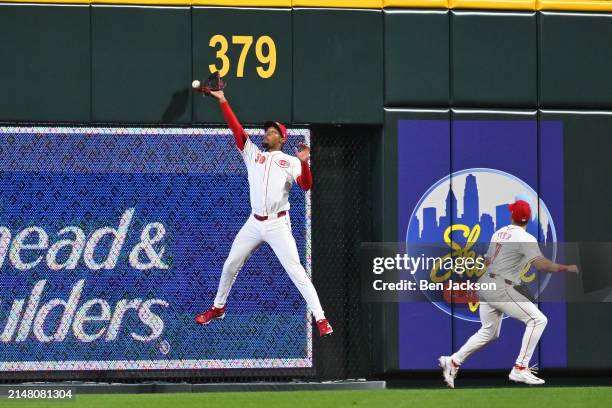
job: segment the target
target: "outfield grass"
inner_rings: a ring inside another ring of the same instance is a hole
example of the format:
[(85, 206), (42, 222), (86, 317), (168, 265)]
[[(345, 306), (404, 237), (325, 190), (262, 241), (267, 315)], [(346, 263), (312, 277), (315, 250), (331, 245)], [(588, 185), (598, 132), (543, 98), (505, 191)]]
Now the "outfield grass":
[(114, 408), (130, 407), (143, 408), (172, 407), (180, 408), (203, 407), (228, 408), (236, 407), (245, 408), (264, 408), (287, 407), (293, 408), (348, 407), (357, 407), (370, 408), (374, 407), (455, 408), (486, 408), (509, 407), (515, 408), (590, 407), (602, 408), (612, 406), (612, 387), (547, 387), (533, 388), (518, 386), (505, 388), (438, 389), (415, 389), (364, 391), (311, 391), (289, 392), (251, 392), (140, 394), (106, 395), (77, 395), (73, 402), (22, 402), (12, 406), (16, 407), (65, 406), (69, 407)]

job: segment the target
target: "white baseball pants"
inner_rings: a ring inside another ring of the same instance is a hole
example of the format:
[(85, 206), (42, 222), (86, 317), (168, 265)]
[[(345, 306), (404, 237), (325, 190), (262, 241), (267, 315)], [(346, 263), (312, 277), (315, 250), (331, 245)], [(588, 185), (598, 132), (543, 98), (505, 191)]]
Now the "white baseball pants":
[(285, 216), (260, 222), (252, 214), (238, 233), (234, 240), (229, 254), (224, 264), (214, 304), (215, 307), (223, 307), (239, 271), (245, 262), (256, 249), (264, 242), (268, 243), (293, 282), (305, 300), (316, 320), (324, 319), (324, 313), (315, 289), (304, 268), (301, 264), (295, 240), (292, 234), (288, 211)]
[(488, 298), (495, 301), (489, 302), (481, 301), (479, 307), (480, 318), (482, 325), (479, 331), (469, 338), (465, 344), (451, 357), (456, 364), (462, 364), (469, 356), (490, 342), (498, 338), (500, 334), (503, 314), (522, 321), (526, 326), (516, 364), (524, 367), (528, 367), (536, 346), (542, 334), (547, 323), (547, 317), (538, 309), (536, 305), (517, 292), (511, 285), (495, 280), (498, 289), (493, 293), (487, 291)]

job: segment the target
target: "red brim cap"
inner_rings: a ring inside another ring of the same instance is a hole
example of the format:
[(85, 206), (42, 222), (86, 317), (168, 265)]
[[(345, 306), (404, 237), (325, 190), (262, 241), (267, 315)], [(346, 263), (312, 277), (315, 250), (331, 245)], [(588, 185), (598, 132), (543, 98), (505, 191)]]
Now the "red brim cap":
[(521, 200), (517, 200), (517, 201), (513, 203), (508, 205), (509, 211), (511, 212), (511, 216), (514, 221), (521, 222), (525, 222), (530, 220), (531, 216), (530, 204), (525, 201)]
[(264, 130), (266, 130), (271, 127), (275, 128), (286, 140), (287, 136), (287, 130), (285, 126), (281, 123), (276, 121), (268, 121), (264, 123)]

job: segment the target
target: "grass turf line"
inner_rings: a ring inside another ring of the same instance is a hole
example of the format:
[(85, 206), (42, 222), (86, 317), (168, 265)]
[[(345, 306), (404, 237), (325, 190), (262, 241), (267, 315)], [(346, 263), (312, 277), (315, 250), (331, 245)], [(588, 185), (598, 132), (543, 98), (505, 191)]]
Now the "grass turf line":
[(46, 406), (57, 407), (63, 406), (97, 408), (109, 407), (113, 408), (132, 407), (152, 408), (165, 407), (188, 408), (194, 407), (243, 408), (273, 408), (278, 407), (301, 408), (322, 408), (351, 407), (370, 408), (374, 407), (411, 408), (454, 408), (465, 406), (472, 408), (481, 408), (515, 407), (526, 404), (531, 408), (576, 407), (603, 407), (612, 405), (612, 387), (529, 387), (520, 386), (504, 388), (440, 389), (406, 389), (355, 391), (306, 391), (284, 392), (224, 392), (149, 394), (127, 394), (77, 395), (73, 402), (22, 402), (12, 406), (21, 408)]

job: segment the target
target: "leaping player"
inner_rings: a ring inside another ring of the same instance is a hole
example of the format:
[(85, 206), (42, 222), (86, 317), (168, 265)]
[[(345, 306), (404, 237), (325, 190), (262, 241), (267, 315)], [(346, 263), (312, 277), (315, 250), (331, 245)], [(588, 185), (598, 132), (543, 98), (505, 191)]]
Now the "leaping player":
[(547, 323), (547, 318), (530, 300), (516, 290), (515, 286), (520, 285), (520, 275), (525, 266), (531, 263), (538, 271), (555, 272), (567, 272), (578, 273), (578, 266), (557, 264), (543, 256), (534, 237), (525, 230), (531, 216), (530, 206), (526, 201), (518, 200), (509, 206), (512, 220), (512, 224), (504, 227), (494, 233), (484, 262), (488, 265), (486, 272), (479, 281), (496, 282), (496, 291), (479, 291), (480, 303), (479, 310), (482, 326), (457, 352), (450, 356), (440, 356), (439, 361), (445, 382), (450, 388), (454, 388), (454, 380), (462, 363), (472, 354), (499, 337), (503, 314), (522, 321), (526, 326), (519, 355), (509, 375), (510, 380), (531, 385), (545, 384), (545, 381), (534, 374), (535, 370), (529, 367), (530, 360)]
[(278, 122), (268, 122), (264, 123), (265, 133), (262, 151), (251, 141), (233, 112), (222, 90), (210, 92), (210, 95), (217, 99), (226, 120), (234, 136), (236, 146), (240, 152), (247, 168), (252, 213), (235, 238), (223, 268), (215, 300), (211, 308), (195, 316), (196, 323), (206, 325), (216, 319), (224, 318), (226, 311), (226, 301), (232, 286), (240, 269), (251, 254), (264, 242), (270, 245), (280, 262), (303, 297), (314, 317), (321, 337), (329, 335), (334, 331), (325, 316), (315, 289), (300, 261), (296, 244), (291, 231), (288, 196), (294, 181), (306, 192), (312, 187), (312, 177), (309, 165), (310, 148), (300, 143), (300, 150), (296, 149), (297, 157), (286, 154), (282, 150), (287, 140), (287, 131), (284, 125)]

